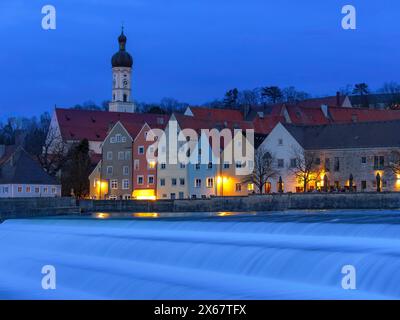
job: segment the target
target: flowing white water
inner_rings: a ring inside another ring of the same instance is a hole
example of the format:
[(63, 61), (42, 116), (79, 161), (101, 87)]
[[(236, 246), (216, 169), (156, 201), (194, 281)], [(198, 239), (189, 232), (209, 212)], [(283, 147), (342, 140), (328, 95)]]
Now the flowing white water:
[[(247, 217), (220, 217), (197, 219), (151, 219), (147, 220), (129, 219), (49, 219), (9, 220), (0, 225), (0, 298), (31, 298), (35, 299), (68, 298), (80, 299), (101, 298), (145, 299), (323, 299), (400, 298), (400, 213), (396, 211), (366, 212), (303, 213), (254, 215)], [(56, 290), (43, 290), (41, 286), (42, 277), (41, 270), (43, 265), (53, 265), (56, 269)], [(341, 272), (343, 265), (353, 265), (356, 270), (356, 290), (343, 290), (341, 284), (344, 276)]]

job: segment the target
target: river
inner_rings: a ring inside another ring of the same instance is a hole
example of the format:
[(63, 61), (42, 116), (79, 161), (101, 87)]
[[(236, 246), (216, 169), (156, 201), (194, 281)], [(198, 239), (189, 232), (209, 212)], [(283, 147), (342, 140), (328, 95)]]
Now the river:
[[(347, 211), (302, 211), (237, 214), (226, 212), (209, 215), (161, 218), (160, 214), (128, 213), (117, 215), (106, 213), (96, 213), (89, 217), (63, 217), (7, 220), (0, 225), (0, 298), (5, 299), (396, 299), (400, 298), (400, 211)], [(53, 266), (55, 273), (53, 280), (57, 288), (44, 290), (42, 286), (42, 266)], [(356, 289), (346, 289), (341, 285), (346, 274), (341, 272), (344, 266), (351, 266), (354, 270), (351, 280)]]

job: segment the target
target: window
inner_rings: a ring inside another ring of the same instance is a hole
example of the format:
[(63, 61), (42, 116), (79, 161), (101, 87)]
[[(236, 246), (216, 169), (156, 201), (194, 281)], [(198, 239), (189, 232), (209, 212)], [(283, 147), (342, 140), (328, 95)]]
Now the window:
[(126, 141), (126, 137), (124, 136), (123, 135), (121, 140), (124, 144)]
[(138, 153), (139, 155), (143, 155), (144, 153), (144, 146), (139, 146), (138, 149)]
[(3, 193), (8, 193), (9, 192), (9, 188), (10, 187), (6, 186), (4, 187), (3, 188)]
[(385, 161), (384, 160), (384, 156), (374, 156), (374, 169), (384, 169), (384, 165)]
[(121, 134), (116, 134), (115, 139), (116, 142), (119, 143), (122, 141), (122, 137)]
[(200, 170), (200, 163), (197, 163), (195, 166), (196, 171), (197, 170)]
[(163, 171), (166, 167), (166, 163), (161, 163), (161, 169), (163, 169)]
[(279, 159), (277, 160), (278, 164), (278, 168), (283, 168), (284, 166), (284, 159)]
[(110, 137), (110, 143), (115, 143), (116, 141), (115, 137)]
[(362, 164), (366, 164), (367, 162), (367, 158), (365, 157), (361, 157), (361, 162)]
[(55, 194), (56, 192), (56, 188), (54, 187), (52, 187), (52, 193)]
[(242, 163), (238, 161), (236, 163), (236, 168), (242, 168)]
[(295, 168), (297, 164), (297, 159), (296, 158), (292, 158), (291, 160), (290, 158), (290, 166), (291, 168)]
[(123, 175), (126, 175), (124, 176), (129, 175), (129, 167), (128, 166), (124, 166), (123, 169)]
[(111, 180), (111, 189), (118, 189), (118, 181), (116, 179), (112, 179), (114, 180)]
[(201, 186), (201, 179), (197, 179), (199, 178), (195, 179), (195, 186), (196, 188), (200, 188)]
[(322, 164), (321, 163), (321, 159), (320, 158), (316, 158), (315, 160), (315, 164), (318, 165)]
[(140, 163), (139, 159), (135, 159), (134, 162), (134, 170), (139, 170), (140, 164)]
[(339, 170), (340, 172), (340, 161), (339, 157), (335, 157), (334, 160), (334, 171), (338, 172)]
[(144, 183), (144, 176), (143, 175), (139, 175), (138, 177), (137, 175), (137, 182), (140, 186), (141, 185)]
[(130, 160), (131, 158), (131, 151), (125, 151), (125, 160)]
[(113, 172), (113, 167), (111, 166), (107, 166), (107, 172), (106, 170), (107, 174), (111, 175)]
[(177, 179), (175, 178), (171, 178), (171, 184), (174, 186), (178, 185), (177, 184)]
[(186, 165), (184, 163), (180, 163), (180, 167), (181, 169), (185, 169)]
[(207, 188), (213, 188), (214, 184), (214, 179), (212, 178), (207, 178), (206, 182)]
[(361, 190), (366, 190), (367, 188), (367, 181), (361, 181)]
[(165, 179), (163, 178), (161, 179), (160, 180), (160, 184), (161, 186), (165, 186)]
[(171, 199), (175, 199), (176, 198), (176, 194), (175, 193), (171, 193), (170, 196)]
[(179, 199), (184, 199), (184, 192), (179, 192)]
[(185, 179), (183, 178), (178, 179), (180, 180), (180, 184), (181, 186), (185, 185)]
[(224, 163), (224, 169), (229, 169), (230, 165), (229, 163)]
[(107, 160), (112, 160), (113, 156), (112, 158), (113, 152), (111, 151), (107, 151)]
[(208, 165), (208, 169), (212, 169), (213, 165), (212, 162), (209, 162)]
[(127, 94), (123, 94), (123, 102), (127, 102)]
[(156, 161), (152, 160), (150, 161), (148, 161), (148, 168), (150, 169), (154, 169), (156, 166)]
[(242, 188), (241, 183), (236, 183), (236, 184), (235, 188), (236, 192), (241, 192), (241, 186)]
[(329, 158), (325, 158), (325, 171), (328, 172), (330, 171), (330, 160)]
[(247, 188), (247, 190), (252, 192), (253, 190), (254, 192), (254, 184), (252, 183), (248, 183)]
[(129, 189), (129, 180), (127, 179), (123, 179), (122, 182), (122, 188), (126, 190), (127, 189)]
[(198, 197), (194, 194), (192, 194), (191, 197), (191, 199), (196, 199)]
[(44, 187), (43, 189), (43, 193), (48, 193), (48, 187)]
[(30, 186), (26, 186), (25, 191), (27, 192), (25, 193), (30, 193), (31, 191), (31, 187)]
[(125, 156), (124, 157), (124, 152), (123, 151), (119, 151), (118, 154), (118, 160), (124, 160)]
[(39, 187), (35, 187), (35, 190), (34, 188), (35, 193), (39, 193), (40, 192), (40, 188)]
[(148, 178), (148, 184), (154, 184), (154, 176), (153, 175), (149, 175)]
[(283, 145), (283, 139), (278, 139), (278, 145), (281, 146)]

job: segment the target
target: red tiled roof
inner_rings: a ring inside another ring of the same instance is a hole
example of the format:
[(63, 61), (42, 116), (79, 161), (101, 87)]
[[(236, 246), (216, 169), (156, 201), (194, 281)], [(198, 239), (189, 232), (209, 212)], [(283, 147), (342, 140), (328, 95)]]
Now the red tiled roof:
[[(400, 110), (378, 110), (354, 108), (332, 107), (328, 107), (328, 119), (324, 114), (320, 107), (300, 107), (296, 105), (285, 105), (287, 111), (290, 117), (291, 123), (299, 125), (322, 125), (332, 123), (341, 123), (364, 122), (400, 120)], [(282, 111), (283, 105), (276, 105), (271, 107), (271, 113), (262, 117), (256, 116), (253, 121), (255, 132), (261, 134), (266, 134), (270, 133), (277, 123), (281, 122), (285, 124), (286, 120), (283, 116)]]
[[(317, 98), (309, 99), (296, 102), (296, 105), (300, 107), (320, 107), (321, 105), (325, 105), (335, 107), (341, 107), (343, 104), (346, 97), (347, 96), (341, 95), (338, 97), (336, 96), (332, 96)], [(339, 101), (338, 100), (339, 97)]]
[(136, 113), (126, 113), (102, 111), (67, 109), (56, 108), (55, 110), (62, 136), (66, 140), (81, 140), (85, 138), (91, 141), (103, 141), (112, 126), (119, 121), (122, 121), (126, 124), (140, 125), (140, 129), (146, 121), (150, 125), (162, 125), (161, 120), (165, 126), (168, 119), (167, 115)]
[(181, 129), (190, 128), (195, 130), (208, 129), (217, 129), (221, 130), (225, 128), (232, 129), (230, 130), (237, 129), (254, 129), (253, 123), (249, 121), (239, 120), (226, 119), (222, 120), (216, 119), (200, 119), (195, 117), (182, 115), (183, 114), (174, 114), (174, 115), (178, 122)]
[(228, 109), (216, 109), (200, 107), (190, 107), (190, 109), (195, 117), (201, 119), (217, 121), (223, 121), (227, 120), (232, 121), (242, 121), (244, 120), (243, 115), (240, 110)]

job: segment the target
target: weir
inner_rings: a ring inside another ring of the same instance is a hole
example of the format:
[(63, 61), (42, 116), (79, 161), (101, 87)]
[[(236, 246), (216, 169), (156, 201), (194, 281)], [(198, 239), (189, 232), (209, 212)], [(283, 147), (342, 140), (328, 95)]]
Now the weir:
[[(237, 217), (232, 216), (212, 217), (199, 220), (191, 219), (166, 220), (162, 219), (126, 220), (79, 218), (65, 218), (5, 221), (0, 228), (1, 271), (0, 278), (2, 297), (11, 291), (15, 298), (33, 297), (48, 298), (77, 298), (206, 299), (301, 299), (314, 298), (339, 299), (400, 298), (400, 225), (397, 211), (365, 211), (361, 213), (343, 211), (330, 213), (318, 212), (306, 214), (298, 212), (284, 214), (276, 213)], [(57, 272), (57, 290), (51, 292), (40, 290), (41, 265), (55, 265)], [(353, 265), (357, 273), (356, 290), (344, 290), (340, 284), (344, 276), (341, 271), (344, 265)]]

